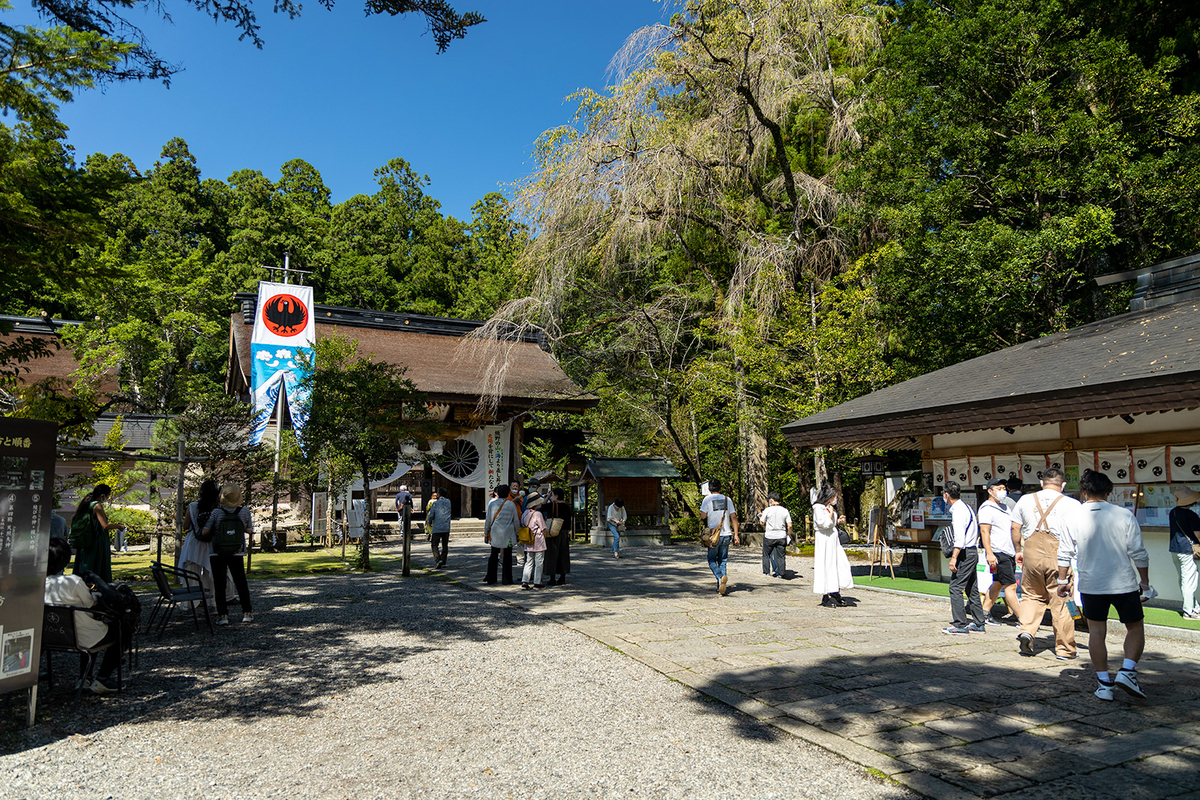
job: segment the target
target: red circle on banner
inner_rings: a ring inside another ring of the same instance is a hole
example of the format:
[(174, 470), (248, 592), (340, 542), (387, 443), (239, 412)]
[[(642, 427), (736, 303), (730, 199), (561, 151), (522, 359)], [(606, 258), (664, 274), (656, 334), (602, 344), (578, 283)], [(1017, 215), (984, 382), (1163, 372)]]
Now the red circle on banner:
[(262, 320), (268, 331), (278, 336), (289, 337), (297, 335), (305, 329), (308, 319), (308, 311), (304, 304), (294, 295), (285, 293), (280, 293), (267, 300), (262, 311)]

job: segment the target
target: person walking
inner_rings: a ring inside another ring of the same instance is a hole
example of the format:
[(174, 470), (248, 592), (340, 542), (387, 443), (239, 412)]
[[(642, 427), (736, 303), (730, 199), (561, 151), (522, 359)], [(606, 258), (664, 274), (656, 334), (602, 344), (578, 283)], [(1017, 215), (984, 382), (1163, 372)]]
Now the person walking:
[[(1076, 558), (1078, 587), (1089, 632), (1088, 650), (1099, 684), (1094, 693), (1099, 700), (1112, 701), (1114, 685), (1137, 698), (1147, 697), (1137, 680), (1136, 669), (1144, 650), (1145, 640), (1143, 602), (1156, 594), (1149, 584), (1148, 569), (1149, 559), (1137, 521), (1130, 511), (1106, 502), (1114, 486), (1105, 473), (1086, 470), (1079, 481), (1084, 502), (1070, 508), (1064, 518), (1058, 541), (1056, 594), (1063, 603), (1071, 594), (1071, 563)], [(1126, 628), (1123, 663), (1115, 678), (1110, 677), (1105, 639), (1110, 608), (1115, 609), (1119, 620)]]
[(991, 619), (995, 604), (1002, 591), (1008, 611), (1015, 619), (1019, 619), (1019, 599), (1016, 592), (1015, 551), (1012, 532), (1012, 523), (1007, 504), (1007, 487), (1004, 479), (995, 479), (987, 486), (988, 498), (979, 508), (978, 516), (981, 544), (984, 549), (986, 559), (992, 574), (992, 583), (983, 602), (984, 620)]
[(784, 578), (786, 565), (786, 547), (791, 537), (793, 522), (789, 511), (781, 505), (782, 497), (779, 492), (771, 492), (768, 496), (768, 506), (759, 514), (759, 521), (764, 527), (762, 565), (763, 573), (775, 578)]
[(732, 500), (721, 493), (722, 485), (718, 479), (710, 479), (709, 484), (709, 494), (703, 499), (700, 509), (705, 527), (710, 530), (719, 528), (720, 532), (717, 544), (707, 549), (707, 562), (717, 582), (717, 591), (720, 596), (725, 596), (728, 591), (728, 553), (731, 540), (735, 544), (740, 544), (739, 533), (739, 521)]
[(87, 571), (93, 572), (107, 583), (112, 583), (111, 552), (111, 542), (109, 532), (115, 529), (125, 529), (123, 524), (108, 521), (104, 505), (111, 496), (111, 487), (105, 484), (98, 484), (81, 501), (72, 519), (69, 543), (76, 549), (72, 573), (78, 575)]
[(528, 527), (533, 535), (533, 542), (525, 545), (526, 560), (523, 572), (522, 589), (544, 589), (543, 578), (546, 548), (546, 522), (541, 508), (545, 503), (545, 498), (534, 489), (526, 495), (524, 505), (525, 509), (522, 515), (522, 525)]
[[(547, 586), (565, 585), (570, 563), (569, 555), (572, 526), (572, 510), (569, 503), (564, 501), (564, 490), (557, 488), (553, 488), (544, 512), (547, 516), (547, 548), (545, 558), (544, 572)], [(554, 534), (555, 520), (560, 520), (558, 533)]]
[[(949, 586), (950, 603), (952, 612), (952, 625), (943, 629), (943, 634), (962, 635), (985, 632), (984, 614), (978, 590), (977, 566), (978, 562), (979, 527), (974, 513), (961, 498), (961, 485), (954, 481), (946, 481), (943, 490), (943, 499), (950, 508), (954, 547), (948, 563), (952, 576)], [(972, 620), (967, 620), (968, 608)]]
[(1015, 556), (1016, 564), (1022, 567), (1020, 614), (1019, 652), (1025, 656), (1033, 656), (1033, 639), (1041, 624), (1045, 610), (1049, 605), (1055, 636), (1055, 653), (1059, 661), (1077, 658), (1073, 620), (1064, 600), (1057, 592), (1057, 561), (1059, 541), (1065, 518), (1078, 508), (1080, 502), (1063, 494), (1065, 475), (1060, 469), (1051, 467), (1043, 472), (1040, 491), (1022, 496), (1011, 516), (1014, 543), (1021, 542)]
[(489, 503), (485, 518), (485, 542), (491, 546), (484, 583), (491, 585), (496, 584), (498, 568), (502, 558), (501, 584), (506, 585), (513, 585), (513, 548), (517, 541), (517, 529), (520, 518), (519, 506), (510, 496), (510, 486), (501, 483), (495, 487), (496, 498)]
[(841, 590), (853, 587), (851, 567), (840, 541), (837, 525), (845, 523), (845, 517), (836, 515), (837, 492), (828, 484), (822, 484), (816, 495), (816, 502), (812, 505), (815, 537), (813, 593), (822, 595), (821, 605), (828, 607), (849, 605), (841, 595)]
[(240, 530), (241, 545), (235, 549), (226, 547), (221, 541), (213, 543), (210, 558), (214, 583), (214, 591), (218, 616), (217, 625), (229, 625), (226, 594), (227, 584), (227, 573), (232, 576), (242, 610), (242, 623), (248, 623), (253, 621), (249, 590), (246, 578), (243, 559), (247, 534), (253, 535), (251, 510), (243, 504), (242, 488), (234, 484), (225, 484), (220, 491), (219, 507), (213, 511), (203, 528), (202, 535), (211, 542), (218, 536), (223, 540), (230, 538)]
[(617, 498), (607, 508), (605, 514), (606, 523), (612, 540), (612, 549), (614, 558), (621, 558), (620, 551), (620, 534), (624, 530), (627, 519), (627, 514), (623, 499)]
[[(198, 574), (207, 604), (215, 613), (215, 586), (212, 563), (210, 557), (212, 552), (211, 540), (201, 539), (202, 533), (214, 509), (218, 507), (220, 488), (216, 481), (206, 480), (201, 485), (197, 500), (188, 505), (184, 520), (185, 538), (178, 557), (178, 563), (181, 568), (190, 570)], [(227, 601), (232, 587), (227, 580)]]
[(1198, 585), (1200, 585), (1194, 553), (1200, 553), (1196, 548), (1200, 548), (1200, 516), (1189, 507), (1200, 501), (1200, 493), (1185, 486), (1177, 486), (1174, 491), (1176, 498), (1176, 505), (1169, 514), (1170, 535), (1169, 550), (1179, 573), (1183, 601), (1182, 614), (1187, 619), (1200, 619), (1200, 604), (1196, 600)]
[(426, 524), (431, 534), (430, 540), (435, 560), (435, 567), (440, 568), (445, 566), (447, 560), (452, 511), (449, 498), (445, 496), (445, 489), (438, 487), (431, 492), (431, 503), (426, 511)]

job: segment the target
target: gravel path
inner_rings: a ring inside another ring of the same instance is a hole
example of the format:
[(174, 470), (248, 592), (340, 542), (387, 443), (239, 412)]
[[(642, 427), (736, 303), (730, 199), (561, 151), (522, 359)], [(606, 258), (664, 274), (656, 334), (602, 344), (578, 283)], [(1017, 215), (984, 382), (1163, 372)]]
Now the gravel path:
[[(0, 794), (5, 798), (319, 798), (480, 797), (896, 798), (912, 796), (902, 789), (876, 780), (848, 762), (743, 715), (574, 631), (476, 591), (417, 572), (406, 581), (394, 573), (252, 581), (257, 622), (218, 630), (215, 639), (175, 621), (161, 641), (144, 640), (141, 667), (124, 696), (85, 698), (73, 720), (67, 707), (73, 694), (61, 679), (54, 694), (41, 690), (38, 726), (23, 730), (24, 692), (0, 697)], [(56, 659), (60, 676), (73, 673), (69, 655)]]

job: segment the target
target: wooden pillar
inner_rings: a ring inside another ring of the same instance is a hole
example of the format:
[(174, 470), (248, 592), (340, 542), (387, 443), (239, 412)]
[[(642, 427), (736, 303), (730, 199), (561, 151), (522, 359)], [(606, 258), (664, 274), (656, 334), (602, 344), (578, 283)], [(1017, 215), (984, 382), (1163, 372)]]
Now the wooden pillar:
[(523, 463), (524, 417), (520, 416), (513, 419), (511, 436), (512, 448), (512, 456), (510, 460), (510, 468), (509, 481), (516, 480), (521, 480), (524, 486)]

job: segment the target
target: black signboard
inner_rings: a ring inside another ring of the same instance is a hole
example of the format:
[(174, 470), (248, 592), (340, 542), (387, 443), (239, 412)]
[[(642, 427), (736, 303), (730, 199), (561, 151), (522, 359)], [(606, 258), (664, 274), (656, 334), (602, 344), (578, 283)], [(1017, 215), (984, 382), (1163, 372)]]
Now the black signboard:
[(0, 693), (36, 686), (40, 653), (44, 595), (53, 489), (57, 427), (55, 423), (0, 417)]

